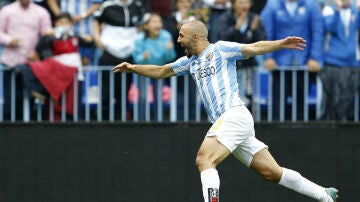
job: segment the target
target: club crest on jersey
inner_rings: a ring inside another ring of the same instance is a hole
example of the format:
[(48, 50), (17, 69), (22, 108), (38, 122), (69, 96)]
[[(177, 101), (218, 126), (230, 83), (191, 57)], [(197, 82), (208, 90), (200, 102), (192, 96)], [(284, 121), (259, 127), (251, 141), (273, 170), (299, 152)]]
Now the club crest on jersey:
[(208, 54), (207, 53), (206, 58), (207, 60), (211, 61), (213, 57), (214, 53), (212, 52)]
[(216, 188), (208, 188), (208, 195), (209, 201), (207, 202), (219, 202), (219, 190)]

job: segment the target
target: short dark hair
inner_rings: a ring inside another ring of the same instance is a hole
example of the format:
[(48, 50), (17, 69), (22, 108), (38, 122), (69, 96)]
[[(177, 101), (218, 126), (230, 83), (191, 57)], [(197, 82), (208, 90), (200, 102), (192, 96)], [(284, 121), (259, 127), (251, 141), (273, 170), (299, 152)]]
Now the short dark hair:
[[(234, 4), (236, 0), (231, 0), (231, 2), (230, 0), (231, 4)], [(253, 0), (250, 0), (250, 3), (253, 3)]]
[(63, 12), (61, 13), (55, 17), (55, 21), (59, 21), (57, 20), (65, 18), (72, 22), (72, 17), (70, 13), (66, 12)]

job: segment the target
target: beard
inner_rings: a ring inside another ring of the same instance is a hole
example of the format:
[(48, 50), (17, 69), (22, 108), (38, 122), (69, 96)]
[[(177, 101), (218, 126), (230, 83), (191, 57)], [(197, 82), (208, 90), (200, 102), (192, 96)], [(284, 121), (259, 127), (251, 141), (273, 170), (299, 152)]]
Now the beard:
[(193, 55), (193, 54), (188, 51), (190, 50), (186, 49), (185, 48), (184, 52), (188, 59), (189, 58)]

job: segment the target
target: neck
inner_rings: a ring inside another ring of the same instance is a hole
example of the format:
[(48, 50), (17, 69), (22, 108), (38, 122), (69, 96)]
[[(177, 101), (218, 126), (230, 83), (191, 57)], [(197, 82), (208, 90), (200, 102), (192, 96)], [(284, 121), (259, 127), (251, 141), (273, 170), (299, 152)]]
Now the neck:
[(198, 43), (200, 44), (196, 47), (196, 56), (199, 56), (210, 44), (208, 40), (204, 41)]
[(26, 3), (20, 3), (20, 5), (23, 9), (27, 9), (29, 7), (30, 3), (24, 4)]
[(153, 39), (159, 38), (158, 37), (158, 35), (157, 34), (153, 34), (149, 33), (149, 37)]

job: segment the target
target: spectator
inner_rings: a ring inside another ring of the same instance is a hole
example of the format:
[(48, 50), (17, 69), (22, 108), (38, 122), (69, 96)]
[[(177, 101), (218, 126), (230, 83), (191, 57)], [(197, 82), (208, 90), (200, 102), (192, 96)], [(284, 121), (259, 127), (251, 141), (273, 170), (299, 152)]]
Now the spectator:
[[(40, 57), (44, 61), (30, 62), (26, 65), (16, 66), (23, 74), (25, 89), (36, 98), (44, 102), (50, 93), (50, 95), (55, 101), (55, 120), (60, 120), (61, 108), (60, 96), (64, 91), (66, 94), (66, 111), (70, 118), (73, 114), (74, 105), (73, 92), (73, 84), (75, 73), (78, 72), (79, 89), (79, 95), (81, 95), (81, 82), (84, 78), (82, 71), (81, 57), (79, 51), (79, 46), (93, 45), (93, 39), (90, 35), (86, 36), (81, 36), (74, 31), (73, 23), (71, 15), (68, 13), (61, 13), (55, 17), (54, 30), (53, 34), (43, 37), (38, 44), (36, 49)], [(56, 71), (58, 74), (54, 75)]]
[[(277, 69), (286, 66), (292, 66), (296, 67), (307, 66), (308, 71), (310, 71), (309, 78), (310, 83), (316, 83), (316, 72), (318, 72), (323, 63), (324, 29), (324, 24), (320, 9), (316, 1), (310, 0), (273, 0), (267, 2), (261, 14), (261, 18), (265, 25), (266, 35), (268, 40), (273, 40), (280, 39), (286, 36), (299, 36), (305, 39), (308, 45), (305, 50), (301, 52), (289, 50), (281, 50), (264, 56), (264, 66), (272, 73), (273, 79), (273, 120), (280, 120), (280, 71)], [(300, 70), (297, 74), (297, 80), (300, 85), (297, 85), (297, 93), (296, 97), (297, 109), (297, 120), (302, 120), (304, 117), (304, 96), (304, 85), (302, 85), (304, 78), (304, 72)], [(292, 95), (292, 77), (290, 71), (285, 71), (285, 94), (283, 102), (287, 104), (287, 98)], [(290, 118), (290, 106), (285, 108), (285, 119)], [(310, 118), (314, 118), (315, 114), (313, 111)]]
[[(137, 27), (139, 24), (145, 11), (141, 1), (135, 0), (123, 0), (119, 1), (115, 0), (110, 0), (103, 2), (99, 10), (95, 13), (94, 30), (94, 37), (97, 47), (104, 51), (103, 52), (99, 60), (99, 66), (113, 66), (122, 62), (132, 62), (132, 54), (134, 47), (134, 40), (137, 34)], [(103, 108), (102, 119), (109, 119), (109, 79), (110, 71), (102, 71), (102, 110)], [(121, 92), (121, 74), (117, 74), (115, 80), (115, 118), (120, 118), (121, 112), (120, 94)], [(131, 78), (131, 75), (127, 75), (127, 86), (129, 86)]]
[[(63, 12), (66, 12), (73, 16), (74, 27), (74, 31), (82, 35), (92, 35), (93, 33), (92, 27), (93, 23), (93, 13), (98, 10), (103, 0), (47, 0), (47, 4), (54, 15), (56, 16)], [(94, 46), (79, 46), (79, 50), (82, 57), (82, 63), (85, 65), (93, 64), (95, 62), (90, 59), (94, 58), (95, 48)]]
[[(14, 66), (28, 62), (26, 61), (36, 60), (35, 47), (39, 40), (39, 36), (49, 34), (51, 30), (51, 22), (49, 13), (46, 9), (33, 3), (29, 0), (19, 0), (4, 7), (0, 10), (0, 42), (3, 46), (3, 51), (0, 58), (2, 65), (12, 70)], [(11, 104), (16, 104), (16, 119), (19, 119), (22, 115), (22, 99), (16, 99), (16, 103), (11, 103), (11, 71), (4, 71), (4, 85), (6, 89), (4, 97), (5, 99), (4, 108), (5, 115), (4, 119), (10, 119), (10, 114)], [(16, 88), (15, 90), (17, 98), (22, 98), (22, 86), (20, 82), (16, 82)]]
[(133, 53), (133, 57), (135, 62), (143, 64), (165, 64), (175, 59), (176, 57), (173, 40), (171, 34), (167, 31), (163, 29), (163, 25), (162, 20), (160, 15), (153, 13), (146, 13), (143, 18), (142, 23), (142, 31), (137, 36), (135, 40), (135, 47)]
[(67, 92), (66, 99), (66, 111), (68, 115), (73, 116), (73, 106), (74, 100), (73, 88), (72, 90), (75, 73), (77, 72), (79, 84), (78, 99), (80, 101), (82, 82), (84, 78), (82, 71), (81, 57), (79, 51), (79, 45), (87, 46), (94, 44), (91, 36), (80, 36), (74, 31), (72, 17), (69, 13), (60, 13), (56, 18), (54, 24), (55, 25), (53, 34), (43, 37), (38, 44), (36, 49), (42, 61), (30, 62), (25, 65), (15, 67), (20, 70), (23, 74), (25, 89), (36, 98), (44, 102), (47, 97), (50, 94), (55, 101), (55, 120), (59, 120), (61, 113), (61, 102), (60, 97), (63, 92)]
[(326, 30), (328, 34), (328, 39), (325, 52), (325, 65), (320, 73), (320, 77), (322, 80), (324, 93), (323, 96), (324, 112), (321, 117), (326, 120), (343, 120), (352, 116), (354, 111), (353, 105), (354, 93), (360, 88), (359, 58), (360, 60), (359, 51), (358, 36), (357, 34), (360, 28), (360, 19), (359, 12), (354, 4), (349, 0), (335, 0), (334, 5), (324, 7), (323, 12)]
[(179, 45), (176, 41), (178, 37), (178, 33), (182, 24), (187, 21), (192, 20), (196, 19), (195, 18), (192, 8), (192, 4), (191, 0), (176, 0), (175, 7), (175, 11), (171, 13), (170, 17), (163, 18), (164, 26), (165, 29), (169, 31), (172, 35), (173, 41), (175, 45), (175, 47), (177, 58), (179, 58), (185, 55), (183, 49), (180, 44)]
[(32, 0), (32, 2), (37, 4), (37, 5), (41, 6), (46, 9), (49, 13), (51, 18), (52, 23), (55, 18), (55, 15), (54, 14), (48, 5), (48, 1), (47, 3), (48, 0)]
[(54, 23), (53, 35), (48, 35), (42, 38), (37, 46), (37, 51), (40, 55), (43, 60), (48, 57), (52, 57), (58, 61), (67, 65), (77, 67), (79, 73), (78, 77), (81, 82), (84, 79), (82, 67), (83, 66), (79, 50), (80, 46), (84, 47), (93, 45), (93, 39), (92, 35), (87, 35), (81, 34), (75, 31), (74, 24), (72, 17), (70, 13), (64, 12), (57, 15)]
[[(135, 42), (134, 50), (132, 54), (135, 62), (141, 64), (150, 64), (163, 65), (174, 60), (176, 57), (173, 40), (171, 34), (167, 31), (163, 29), (162, 19), (160, 15), (148, 13), (144, 15), (142, 22), (143, 22), (143, 31), (136, 37)], [(147, 96), (146, 90), (148, 90), (148, 86), (146, 82), (147, 78), (138, 75), (136, 86), (140, 91), (140, 95), (138, 104), (139, 108), (139, 120), (146, 120), (145, 113), (145, 109)], [(158, 89), (157, 82), (150, 81), (152, 82), (155, 90), (155, 106), (157, 106), (157, 93), (156, 89)], [(157, 112), (156, 107), (154, 107), (154, 112)], [(152, 94), (154, 92), (148, 92)]]
[(218, 42), (217, 33), (221, 31), (218, 27), (215, 26), (219, 23), (218, 22), (219, 16), (228, 10), (231, 6), (231, 4), (229, 0), (203, 0), (204, 4), (210, 8), (210, 13), (209, 20), (207, 24), (207, 26), (209, 30), (209, 41), (213, 43)]
[[(176, 0), (175, 5), (175, 11), (168, 17), (164, 19), (164, 28), (172, 34), (173, 42), (175, 44), (175, 48), (177, 59), (185, 55), (184, 50), (179, 43), (177, 43), (178, 34), (182, 24), (188, 21), (196, 19), (195, 14), (195, 10), (192, 8), (193, 6), (192, 0)], [(196, 89), (195, 84), (192, 79), (186, 80), (182, 77), (178, 77), (177, 80), (178, 84), (177, 85), (177, 116), (178, 120), (184, 120), (187, 118), (190, 120), (195, 120), (195, 112), (196, 100)], [(185, 111), (184, 107), (185, 91), (184, 87), (186, 81), (189, 87), (186, 91), (188, 91), (189, 117), (184, 117), (184, 111)]]
[(265, 5), (267, 1), (268, 0), (252, 0), (252, 4), (251, 11), (257, 14), (260, 14)]
[[(226, 12), (220, 16), (217, 27), (221, 30), (218, 34), (218, 38), (221, 40), (231, 41), (241, 43), (253, 43), (261, 40), (265, 40), (266, 38), (264, 27), (258, 15), (250, 11), (252, 4), (252, 0), (232, 0), (232, 9)], [(246, 60), (240, 60), (236, 61), (237, 71), (238, 77), (239, 93), (241, 98), (248, 106), (251, 104), (252, 94), (252, 90), (254, 73), (254, 69), (257, 65), (256, 57), (253, 57)]]

